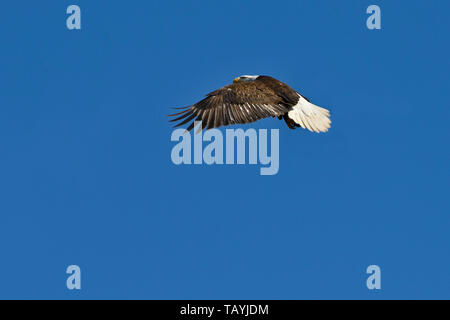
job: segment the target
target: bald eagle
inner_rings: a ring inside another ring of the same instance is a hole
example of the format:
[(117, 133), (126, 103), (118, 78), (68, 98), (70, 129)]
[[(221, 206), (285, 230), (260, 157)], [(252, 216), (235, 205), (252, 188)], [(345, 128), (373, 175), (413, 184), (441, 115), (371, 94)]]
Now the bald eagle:
[(193, 129), (195, 121), (202, 121), (202, 125), (206, 130), (234, 124), (242, 124), (251, 123), (267, 117), (277, 117), (284, 120), (290, 129), (301, 127), (317, 133), (328, 131), (331, 124), (329, 111), (313, 104), (306, 98), (286, 84), (270, 76), (244, 75), (234, 79), (233, 84), (227, 85), (206, 95), (208, 96), (196, 104), (183, 108), (176, 108), (184, 110), (168, 116), (175, 117), (171, 122), (180, 121), (175, 127), (181, 126), (192, 121), (187, 130), (189, 131)]

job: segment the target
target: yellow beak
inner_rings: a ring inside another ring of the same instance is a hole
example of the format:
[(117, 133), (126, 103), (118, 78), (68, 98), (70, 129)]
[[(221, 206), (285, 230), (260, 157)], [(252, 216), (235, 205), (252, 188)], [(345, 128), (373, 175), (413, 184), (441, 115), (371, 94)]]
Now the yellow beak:
[(238, 77), (234, 79), (233, 82), (234, 83), (235, 83), (239, 82), (240, 78), (241, 77)]

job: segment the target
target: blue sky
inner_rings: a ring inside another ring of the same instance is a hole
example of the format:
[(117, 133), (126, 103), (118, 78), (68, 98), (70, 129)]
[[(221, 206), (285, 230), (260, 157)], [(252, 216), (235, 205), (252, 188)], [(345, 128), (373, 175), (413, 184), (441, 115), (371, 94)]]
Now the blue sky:
[[(411, 299), (450, 298), (449, 112), (449, 1), (247, 1), (75, 1), (6, 2), (0, 14), (1, 67), (0, 78), (0, 198), (0, 298), (77, 299)], [(172, 128), (167, 121), (168, 107), (189, 105), (241, 74), (268, 74), (286, 82), (317, 104), (331, 109), (333, 126), (329, 133), (318, 135), (302, 130), (291, 131), (279, 120), (267, 119), (250, 126), (256, 128), (280, 128), (280, 172), (274, 176), (260, 176), (257, 166), (176, 166), (170, 160)], [(82, 271), (82, 291), (68, 291), (65, 285), (67, 265), (78, 264)], [(82, 7), (82, 31), (69, 31), (66, 27), (66, 9), (72, 3)], [(383, 288), (377, 292), (366, 289), (366, 267), (372, 264), (381, 266)], [(382, 9), (382, 31), (367, 30), (365, 8), (377, 3)]]

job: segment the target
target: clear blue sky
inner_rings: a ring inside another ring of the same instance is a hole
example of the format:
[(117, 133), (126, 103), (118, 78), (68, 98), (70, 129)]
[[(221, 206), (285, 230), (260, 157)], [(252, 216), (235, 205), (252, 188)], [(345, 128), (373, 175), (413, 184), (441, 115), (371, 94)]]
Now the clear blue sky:
[[(77, 0), (71, 1), (11, 1), (3, 3), (0, 15), (0, 149), (0, 298), (251, 299), (336, 299), (450, 298), (449, 109), (450, 46), (448, 42), (450, 2), (446, 1), (312, 1), (96, 1)], [(171, 106), (184, 106), (200, 100), (204, 94), (229, 83), (240, 74), (268, 74), (286, 82), (318, 104), (332, 110), (333, 129), (327, 134), (316, 135), (303, 130), (290, 131), (282, 121), (267, 119), (251, 125), (256, 128), (280, 128), (280, 170), (278, 175), (261, 177), (257, 166), (175, 166), (170, 159), (172, 129), (166, 118)], [(367, 265), (378, 264), (382, 271), (382, 291), (370, 292), (365, 285)], [(82, 291), (67, 291), (65, 268), (74, 263), (82, 268)], [(72, 3), (82, 7), (82, 31), (69, 31), (66, 27), (66, 7)], [(366, 7), (377, 3), (382, 9), (382, 31), (369, 31), (366, 27)]]

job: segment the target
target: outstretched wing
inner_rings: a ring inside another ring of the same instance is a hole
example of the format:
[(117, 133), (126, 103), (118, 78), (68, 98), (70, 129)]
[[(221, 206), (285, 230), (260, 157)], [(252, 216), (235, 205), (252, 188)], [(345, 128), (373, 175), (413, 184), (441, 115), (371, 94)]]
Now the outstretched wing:
[(178, 127), (192, 121), (187, 130), (192, 130), (195, 121), (202, 121), (202, 127), (208, 129), (234, 124), (242, 124), (254, 122), (261, 119), (269, 117), (276, 117), (284, 115), (289, 111), (289, 107), (283, 97), (278, 95), (273, 89), (262, 81), (256, 79), (255, 81), (234, 83), (221, 88), (208, 94), (206, 98), (178, 113), (169, 116), (179, 116), (169, 121), (182, 121), (174, 127)]

